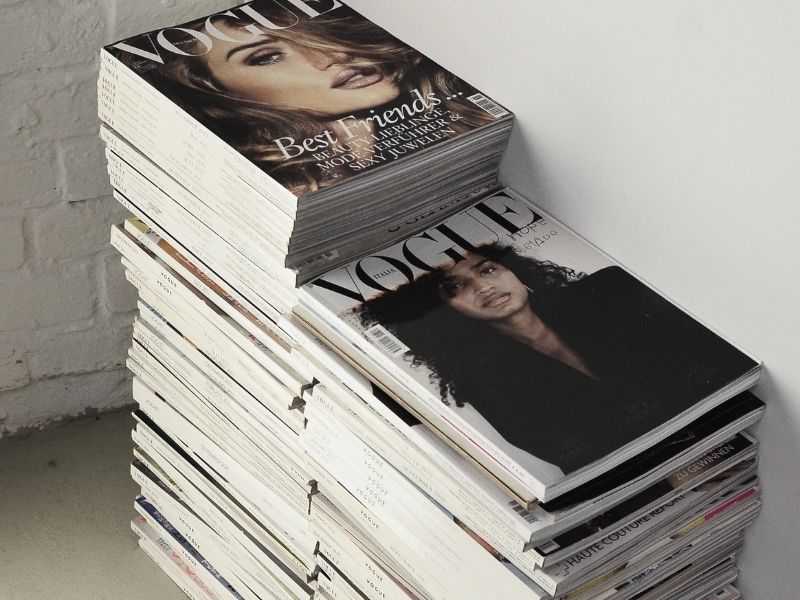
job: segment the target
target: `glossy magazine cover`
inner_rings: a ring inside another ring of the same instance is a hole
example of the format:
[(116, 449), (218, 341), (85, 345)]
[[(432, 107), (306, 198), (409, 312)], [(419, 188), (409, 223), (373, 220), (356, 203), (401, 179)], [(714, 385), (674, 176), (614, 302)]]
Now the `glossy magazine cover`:
[(303, 293), (330, 315), (392, 375), (417, 397), (405, 400), (433, 405), (454, 428), (465, 433), (478, 444), (491, 443), (546, 486), (638, 439), (756, 371), (758, 363), (700, 323), (596, 249), (508, 189), (488, 197), (430, 229), (341, 268), (332, 270), (303, 288)]
[(510, 112), (453, 74), (337, 0), (258, 0), (185, 23), (148, 32), (111, 44), (104, 49), (294, 194), (302, 195), (412, 155), (496, 121), (511, 118)]

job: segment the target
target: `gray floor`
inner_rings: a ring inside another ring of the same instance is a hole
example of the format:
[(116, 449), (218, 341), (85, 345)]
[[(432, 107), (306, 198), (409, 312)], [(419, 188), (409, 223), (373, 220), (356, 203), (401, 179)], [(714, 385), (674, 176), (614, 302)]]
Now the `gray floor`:
[(134, 422), (127, 412), (77, 421), (21, 440), (0, 443), (0, 600), (126, 600), (130, 599), (177, 600), (186, 597), (138, 547), (128, 522), (136, 514), (131, 504), (138, 489), (128, 475), (132, 443), (129, 435)]

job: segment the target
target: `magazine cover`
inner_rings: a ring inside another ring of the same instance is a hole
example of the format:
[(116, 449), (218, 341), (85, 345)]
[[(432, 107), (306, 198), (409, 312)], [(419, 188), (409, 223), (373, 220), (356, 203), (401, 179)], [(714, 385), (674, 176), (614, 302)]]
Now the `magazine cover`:
[(512, 117), (508, 111), (459, 78), (337, 0), (256, 0), (194, 21), (141, 34), (107, 46), (105, 50), (297, 196), (307, 193), (403, 158), (493, 122)]
[(332, 270), (302, 289), (312, 302), (327, 312), (389, 372), (417, 395), (410, 403), (422, 401), (437, 409), (455, 429), (472, 433), (477, 446), (490, 442), (546, 486), (600, 459), (689, 410), (727, 386), (753, 375), (759, 364), (700, 323), (577, 236), (508, 189), (488, 197), (430, 229), (341, 268)]

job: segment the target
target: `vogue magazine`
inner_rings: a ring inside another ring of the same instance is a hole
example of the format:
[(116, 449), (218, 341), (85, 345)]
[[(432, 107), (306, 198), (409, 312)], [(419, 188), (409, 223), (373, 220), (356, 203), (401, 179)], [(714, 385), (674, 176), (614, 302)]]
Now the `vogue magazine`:
[[(303, 288), (301, 299), (351, 341), (352, 346), (338, 348), (357, 362), (359, 349), (382, 366), (384, 384), (393, 377), (408, 392), (402, 400), (411, 407), (425, 405), (502, 465), (513, 463), (547, 487), (688, 414), (698, 416), (753, 382), (760, 364), (702, 324), (605, 255), (511, 191), (503, 189), (428, 230), (346, 266), (330, 271)], [(486, 467), (487, 463), (467, 448), (461, 448)]]
[(337, 0), (257, 0), (186, 23), (144, 33), (106, 46), (107, 52), (290, 191), (299, 196), (410, 156), (489, 124), (511, 119), (511, 113), (476, 89)]

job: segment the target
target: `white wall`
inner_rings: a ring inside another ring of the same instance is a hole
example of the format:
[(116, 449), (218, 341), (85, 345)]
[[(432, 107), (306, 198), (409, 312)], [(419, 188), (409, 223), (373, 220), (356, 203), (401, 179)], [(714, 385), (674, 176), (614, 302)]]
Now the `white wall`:
[(742, 560), (741, 586), (752, 600), (787, 600), (800, 598), (800, 517), (800, 367), (797, 346), (800, 341), (800, 184), (800, 3), (784, 0), (757, 3), (740, 0), (647, 2), (624, 0), (555, 2), (540, 0), (433, 2), (426, 0), (351, 0), (350, 4), (510, 107), (517, 115), (517, 128), (502, 168), (503, 182), (536, 199), (542, 206), (765, 362), (764, 380), (757, 391), (768, 404), (768, 413), (756, 431), (762, 445), (763, 513), (749, 532)]
[(110, 223), (122, 220), (124, 212), (111, 197), (98, 131), (95, 101), (98, 51), (102, 44), (151, 28), (161, 19), (174, 22), (229, 5), (221, 0), (188, 1), (162, 0), (0, 0), (0, 265), (0, 437), (68, 416), (130, 403), (130, 386), (124, 364), (136, 291), (125, 281), (117, 253), (108, 244)]

